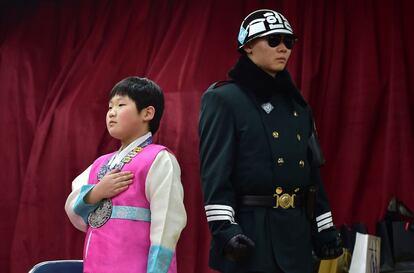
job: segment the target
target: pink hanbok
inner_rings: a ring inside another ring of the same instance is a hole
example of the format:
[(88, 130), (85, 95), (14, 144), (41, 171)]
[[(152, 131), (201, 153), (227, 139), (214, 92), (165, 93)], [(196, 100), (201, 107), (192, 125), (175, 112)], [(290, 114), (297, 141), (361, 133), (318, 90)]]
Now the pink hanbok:
[[(175, 254), (175, 245), (181, 231), (185, 224), (185, 210), (184, 214), (184, 222), (179, 218), (183, 215), (177, 215), (177, 209), (164, 220), (157, 216), (153, 228), (151, 206), (149, 192), (154, 196), (152, 200), (158, 200), (154, 207), (168, 211), (168, 204), (163, 204), (161, 198), (156, 196), (161, 189), (153, 190), (153, 195), (147, 184), (149, 170), (153, 173), (158, 170), (151, 169), (157, 156), (161, 152), (170, 154), (164, 146), (150, 144), (133, 155), (122, 167), (122, 171), (131, 171), (134, 175), (134, 181), (126, 191), (112, 198), (112, 210), (109, 214), (107, 221), (101, 226), (93, 228), (88, 220), (83, 256), (84, 262), (84, 272), (91, 273), (141, 273), (154, 272), (177, 273)], [(98, 173), (103, 170), (108, 162), (115, 154), (111, 153), (100, 157), (92, 165), (90, 169), (88, 183), (81, 188), (73, 205), (74, 215), (81, 216), (85, 224), (92, 208), (83, 202), (83, 197), (99, 182)], [(168, 164), (163, 163), (161, 172), (171, 173), (166, 171)], [(171, 234), (171, 238), (163, 239), (160, 233)], [(155, 174), (151, 176), (164, 179), (164, 175)], [(172, 196), (171, 200), (180, 200)], [(168, 219), (173, 219), (172, 223), (168, 223)], [(155, 186), (158, 181), (151, 181)], [(70, 219), (75, 225), (74, 220)]]

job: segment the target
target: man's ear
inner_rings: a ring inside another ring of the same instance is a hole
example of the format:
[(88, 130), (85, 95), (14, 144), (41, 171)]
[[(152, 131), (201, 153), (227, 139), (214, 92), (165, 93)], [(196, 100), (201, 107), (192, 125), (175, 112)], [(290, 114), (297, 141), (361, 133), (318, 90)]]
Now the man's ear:
[(142, 110), (146, 112), (144, 112), (144, 117), (142, 118), (146, 121), (149, 121), (153, 119), (155, 114), (155, 110), (156, 111), (154, 107), (153, 106), (149, 106)]
[(251, 54), (252, 52), (252, 50), (253, 46), (251, 42), (248, 42), (247, 44), (242, 47), (242, 51), (243, 49), (246, 53), (247, 54)]

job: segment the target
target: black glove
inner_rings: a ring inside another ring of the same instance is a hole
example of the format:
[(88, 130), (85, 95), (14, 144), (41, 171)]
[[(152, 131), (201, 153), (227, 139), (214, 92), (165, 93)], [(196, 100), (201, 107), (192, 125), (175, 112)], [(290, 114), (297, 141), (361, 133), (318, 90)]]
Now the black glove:
[(334, 226), (328, 229), (321, 231), (319, 236), (315, 239), (314, 246), (315, 255), (321, 259), (333, 259), (338, 257), (342, 255), (343, 251), (342, 238), (341, 240), (340, 234)]
[(246, 236), (242, 234), (237, 234), (228, 241), (224, 248), (224, 255), (228, 260), (236, 262), (240, 261), (244, 259), (250, 255), (252, 251), (255, 246), (255, 244), (251, 239)]

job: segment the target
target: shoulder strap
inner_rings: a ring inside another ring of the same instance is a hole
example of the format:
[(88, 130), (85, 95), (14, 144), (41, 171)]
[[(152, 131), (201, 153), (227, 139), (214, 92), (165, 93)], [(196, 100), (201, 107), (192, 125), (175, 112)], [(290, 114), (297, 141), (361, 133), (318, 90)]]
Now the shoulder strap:
[(209, 88), (209, 89), (212, 88), (210, 89), (215, 89), (222, 86), (236, 82), (233, 80), (221, 80), (223, 81), (218, 81), (212, 84)]

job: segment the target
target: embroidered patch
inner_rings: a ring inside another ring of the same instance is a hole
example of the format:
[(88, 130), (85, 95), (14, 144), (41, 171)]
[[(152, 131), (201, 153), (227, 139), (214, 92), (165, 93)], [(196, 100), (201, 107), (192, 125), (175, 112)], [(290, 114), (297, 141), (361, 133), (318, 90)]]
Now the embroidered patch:
[(91, 212), (88, 217), (88, 222), (90, 226), (94, 228), (98, 228), (102, 226), (111, 218), (112, 210), (113, 204), (112, 206), (112, 201), (109, 199), (104, 199), (100, 204), (95, 210), (95, 211)]

